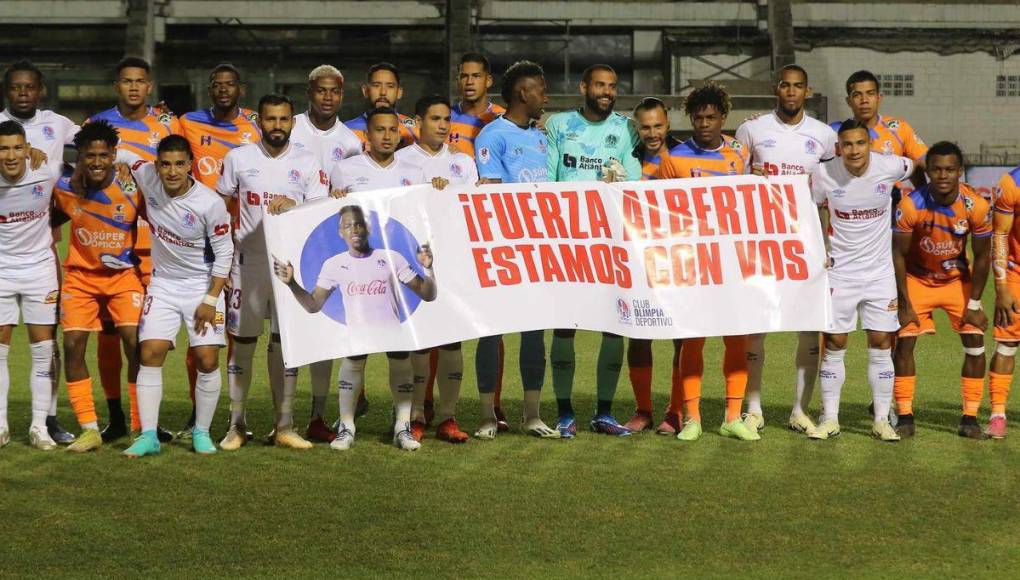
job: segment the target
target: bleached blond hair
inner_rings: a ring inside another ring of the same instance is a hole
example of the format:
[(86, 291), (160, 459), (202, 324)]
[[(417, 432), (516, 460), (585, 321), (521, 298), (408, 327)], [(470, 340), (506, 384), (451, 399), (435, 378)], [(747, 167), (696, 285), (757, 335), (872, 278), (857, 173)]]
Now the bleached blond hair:
[(308, 81), (313, 82), (323, 78), (338, 78), (340, 85), (344, 84), (344, 77), (340, 70), (333, 66), (326, 64), (322, 64), (312, 70), (308, 76)]

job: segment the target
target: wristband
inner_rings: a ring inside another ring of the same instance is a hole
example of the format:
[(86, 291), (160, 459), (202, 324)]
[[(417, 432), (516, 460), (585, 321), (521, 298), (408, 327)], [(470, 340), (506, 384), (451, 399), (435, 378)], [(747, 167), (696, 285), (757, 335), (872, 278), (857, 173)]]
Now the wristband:
[(967, 310), (982, 310), (982, 304), (980, 300), (970, 299), (967, 305)]
[(202, 304), (214, 307), (216, 307), (218, 303), (218, 297), (209, 295), (205, 295), (202, 300)]

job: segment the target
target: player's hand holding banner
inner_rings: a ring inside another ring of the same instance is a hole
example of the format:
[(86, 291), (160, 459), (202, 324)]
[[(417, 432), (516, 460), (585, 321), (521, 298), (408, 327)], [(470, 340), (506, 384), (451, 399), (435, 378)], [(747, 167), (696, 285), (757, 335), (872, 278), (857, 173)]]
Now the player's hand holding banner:
[(266, 241), (274, 262), (274, 285), (286, 364), (291, 368), (319, 360), (373, 352), (414, 350), (482, 336), (548, 328), (580, 328), (651, 339), (825, 329), (828, 308), (825, 254), (818, 218), (804, 176), (765, 178), (747, 175), (709, 178), (618, 183), (495, 184), (469, 189), (438, 191), (427, 185), (376, 191), (301, 205), (283, 214), (265, 218)]

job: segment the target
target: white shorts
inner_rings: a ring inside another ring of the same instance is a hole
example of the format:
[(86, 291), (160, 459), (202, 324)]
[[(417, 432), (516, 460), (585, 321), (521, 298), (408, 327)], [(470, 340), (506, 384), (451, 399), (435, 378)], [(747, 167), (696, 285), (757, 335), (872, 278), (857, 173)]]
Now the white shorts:
[(832, 310), (827, 334), (844, 334), (857, 330), (857, 320), (859, 314), (862, 327), (866, 330), (885, 332), (897, 332), (899, 328), (897, 293), (894, 275), (878, 280), (847, 280), (830, 275), (830, 286)]
[(272, 290), (272, 282), (268, 265), (264, 262), (244, 264), (243, 256), (234, 262), (230, 273), (231, 287), (227, 304), (227, 329), (231, 335), (241, 337), (258, 337), (263, 333), (264, 322), (267, 318), (271, 320), (271, 332), (278, 332), (276, 323), (275, 306)]
[(40, 325), (55, 325), (57, 321), (57, 308), (59, 300), (59, 286), (55, 262), (51, 262), (49, 266), (40, 268), (40, 275), (29, 279), (12, 280), (6, 279), (0, 273), (0, 325), (5, 326), (19, 324), (19, 313), (25, 324)]
[(226, 341), (224, 332), (225, 306), (223, 295), (220, 295), (216, 308), (215, 325), (207, 327), (204, 335), (197, 334), (194, 329), (194, 313), (206, 294), (207, 288), (181, 285), (154, 277), (147, 290), (143, 305), (142, 315), (139, 326), (139, 342), (147, 340), (166, 340), (174, 343), (182, 323), (186, 326), (190, 347), (207, 346), (226, 346)]

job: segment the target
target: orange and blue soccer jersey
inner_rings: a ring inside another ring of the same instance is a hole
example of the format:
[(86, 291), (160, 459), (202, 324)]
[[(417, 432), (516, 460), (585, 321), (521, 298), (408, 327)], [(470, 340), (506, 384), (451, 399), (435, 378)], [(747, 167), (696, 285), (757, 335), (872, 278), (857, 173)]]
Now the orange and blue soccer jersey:
[(67, 257), (64, 262), (64, 268), (105, 274), (134, 268), (139, 264), (134, 252), (135, 238), (134, 232), (140, 194), (134, 181), (121, 182), (117, 177), (106, 189), (87, 191), (83, 197), (73, 191), (68, 181), (73, 171), (67, 169), (54, 187), (53, 196), (55, 204), (70, 220), (70, 243)]
[(223, 159), (227, 152), (241, 145), (258, 142), (261, 138), (257, 122), (257, 113), (249, 109), (239, 108), (238, 115), (231, 121), (221, 121), (215, 118), (210, 108), (186, 113), (180, 120), (181, 135), (187, 138), (192, 149), (193, 160), (192, 175), (204, 185), (214, 190), (219, 177)]
[[(923, 160), (927, 152), (928, 148), (907, 122), (901, 119), (883, 116), (879, 115), (877, 125), (873, 128), (868, 128), (871, 139), (871, 149), (876, 152), (906, 157), (916, 162)], [(829, 125), (837, 132), (842, 122), (838, 121)]]
[(1011, 283), (1020, 283), (1020, 219), (1016, 219), (1016, 213), (1020, 212), (1020, 166), (1001, 176), (995, 192), (994, 212), (1015, 216), (1008, 238), (1008, 275)]
[(642, 168), (642, 173), (641, 180), (650, 180), (655, 179), (663, 160), (669, 158), (669, 149), (680, 144), (676, 140), (669, 136), (667, 136), (664, 146), (660, 148), (659, 153), (655, 155), (650, 155), (642, 148), (639, 149)]
[(453, 106), (451, 113), (451, 124), (448, 142), (452, 150), (464, 153), (473, 159), (475, 154), (474, 149), (474, 143), (475, 139), (484, 126), (491, 122), (497, 117), (505, 113), (505, 108), (490, 102), (485, 112), (478, 116), (468, 114), (463, 112), (459, 103)]
[[(418, 130), (414, 118), (398, 113), (400, 124), (401, 142), (399, 147), (404, 147), (412, 144), (416, 142), (418, 137)], [(367, 141), (366, 133), (367, 125), (367, 112), (343, 123), (344, 125), (354, 132), (364, 145)]]
[(660, 160), (660, 167), (655, 175), (655, 179), (689, 178), (745, 174), (749, 165), (749, 158), (746, 147), (731, 137), (723, 136), (721, 147), (713, 150), (703, 149), (696, 144), (692, 138), (670, 148), (667, 157)]
[(907, 272), (913, 276), (934, 284), (944, 284), (958, 279), (969, 280), (970, 274), (966, 253), (967, 234), (975, 238), (986, 238), (992, 236), (992, 222), (989, 204), (969, 186), (960, 183), (959, 194), (954, 202), (947, 206), (940, 205), (933, 198), (927, 185), (903, 196), (896, 211), (895, 233), (912, 234), (911, 246), (906, 259)]
[(118, 148), (130, 151), (146, 161), (153, 162), (156, 158), (156, 148), (160, 140), (171, 134), (180, 134), (181, 130), (178, 119), (171, 113), (157, 113), (150, 107), (146, 116), (136, 121), (127, 119), (122, 116), (117, 107), (113, 107), (89, 118), (85, 123), (101, 120), (107, 121), (117, 129), (119, 138)]

